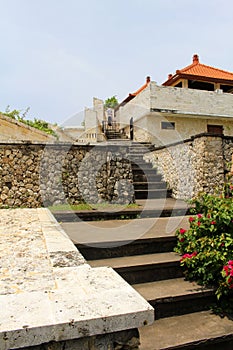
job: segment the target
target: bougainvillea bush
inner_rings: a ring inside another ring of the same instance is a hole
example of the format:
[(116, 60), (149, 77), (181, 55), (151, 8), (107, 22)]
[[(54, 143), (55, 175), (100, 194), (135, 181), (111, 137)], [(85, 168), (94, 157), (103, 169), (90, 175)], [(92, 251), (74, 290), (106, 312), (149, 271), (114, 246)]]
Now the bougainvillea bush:
[(180, 228), (177, 232), (178, 243), (175, 251), (181, 254), (181, 266), (183, 267), (186, 278), (197, 281), (201, 285), (215, 287), (217, 298), (220, 299), (230, 295), (233, 290), (233, 197), (233, 186), (229, 183), (221, 194), (212, 195), (204, 193), (191, 202), (192, 206), (191, 213), (193, 214), (189, 218), (190, 228), (187, 230)]

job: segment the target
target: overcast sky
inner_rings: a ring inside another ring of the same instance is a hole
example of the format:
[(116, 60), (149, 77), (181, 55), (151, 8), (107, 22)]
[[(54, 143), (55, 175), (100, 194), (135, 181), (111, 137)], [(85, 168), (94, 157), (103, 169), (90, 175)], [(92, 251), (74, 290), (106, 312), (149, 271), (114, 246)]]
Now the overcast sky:
[(116, 95), (119, 101), (123, 100), (129, 93), (134, 91), (144, 84), (147, 74), (160, 85), (167, 79), (168, 73), (174, 73), (178, 69), (191, 64), (193, 54), (198, 52), (201, 62), (233, 72), (233, 0), (87, 0), (0, 0), (0, 41), (1, 45), (0, 60), (0, 110), (4, 111), (9, 104), (11, 108), (23, 110), (30, 106), (29, 118), (39, 118), (62, 125), (73, 115), (78, 113), (77, 126), (82, 122), (82, 109), (92, 106), (92, 97), (104, 99)]

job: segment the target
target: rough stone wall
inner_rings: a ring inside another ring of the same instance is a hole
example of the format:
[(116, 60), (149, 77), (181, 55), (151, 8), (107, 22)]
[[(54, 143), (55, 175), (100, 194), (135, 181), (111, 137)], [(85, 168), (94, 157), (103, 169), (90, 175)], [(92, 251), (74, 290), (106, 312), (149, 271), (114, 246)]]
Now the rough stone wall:
[(169, 189), (172, 189), (172, 194), (174, 198), (178, 198), (187, 199), (192, 197), (194, 192), (193, 188), (195, 176), (195, 172), (192, 167), (192, 160), (194, 156), (192, 148), (190, 148), (190, 144), (181, 143), (171, 147), (163, 148), (146, 155), (147, 160), (151, 161), (155, 168), (158, 168), (158, 173), (162, 174), (164, 182), (166, 181)]
[(232, 164), (233, 146), (233, 137), (231, 138), (227, 138), (229, 137), (225, 138), (224, 137), (223, 147), (224, 157), (225, 169), (225, 173), (229, 172), (231, 168)]
[(158, 171), (163, 175), (163, 179), (167, 182), (169, 188), (172, 189), (172, 194), (174, 198), (187, 200), (193, 198), (201, 192), (213, 193), (217, 187), (220, 187), (224, 184), (225, 178), (226, 163), (230, 161), (233, 153), (233, 138), (229, 139), (225, 139), (224, 137), (202, 134), (203, 135), (198, 135), (184, 142), (161, 148), (159, 148), (153, 152), (146, 155), (146, 159), (152, 163), (156, 167), (158, 167)]
[(64, 350), (62, 349), (69, 350), (79, 350), (77, 349), (84, 350), (138, 350), (140, 344), (139, 337), (139, 333), (137, 329), (133, 329), (131, 330), (122, 331), (109, 334), (96, 336), (64, 341), (56, 342), (52, 342), (35, 346), (23, 348), (23, 350)]
[(118, 147), (102, 146), (98, 147), (64, 144), (51, 144), (51, 145), (27, 143), (5, 143), (0, 145), (0, 207), (37, 207), (64, 203), (75, 204), (85, 201), (91, 203), (109, 201), (113, 203), (124, 203), (134, 202), (134, 195), (132, 183), (132, 171), (130, 163), (127, 159), (128, 147)]

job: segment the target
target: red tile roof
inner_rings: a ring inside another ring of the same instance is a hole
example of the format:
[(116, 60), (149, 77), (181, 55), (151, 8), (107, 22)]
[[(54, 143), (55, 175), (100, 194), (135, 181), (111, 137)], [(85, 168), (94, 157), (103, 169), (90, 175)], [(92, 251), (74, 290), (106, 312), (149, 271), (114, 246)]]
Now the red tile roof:
[(189, 78), (189, 77), (193, 79), (198, 78), (200, 78), (200, 80), (207, 80), (219, 82), (229, 82), (233, 83), (233, 73), (216, 68), (204, 64), (200, 64), (198, 55), (195, 54), (193, 57), (193, 63), (190, 65), (182, 69), (178, 70), (177, 70), (175, 75), (169, 75), (168, 80), (163, 83), (162, 85), (168, 86), (172, 84), (176, 81), (181, 78)]
[(149, 75), (146, 79), (146, 83), (140, 88), (135, 92), (133, 93), (131, 93), (128, 95), (135, 96), (137, 95), (146, 88), (150, 82), (150, 78)]
[(129, 93), (129, 95), (114, 109), (117, 110), (122, 106), (123, 106), (131, 100), (141, 92), (149, 85), (150, 81), (150, 77), (148, 76), (147, 75), (146, 82), (141, 88), (140, 88), (136, 91), (132, 93)]

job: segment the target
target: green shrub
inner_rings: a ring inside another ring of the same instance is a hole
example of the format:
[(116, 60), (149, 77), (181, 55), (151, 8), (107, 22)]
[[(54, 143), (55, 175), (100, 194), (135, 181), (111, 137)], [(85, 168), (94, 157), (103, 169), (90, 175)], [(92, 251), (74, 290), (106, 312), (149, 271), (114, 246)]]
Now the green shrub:
[(212, 286), (215, 288), (217, 297), (219, 299), (224, 296), (229, 296), (230, 292), (233, 288), (233, 202), (232, 198), (233, 192), (233, 188), (232, 184), (226, 184), (223, 193), (213, 195), (204, 193), (199, 196), (191, 202), (192, 206), (192, 215), (189, 219), (190, 227), (188, 230), (182, 229), (177, 230), (177, 236), (178, 242), (175, 251), (182, 255), (180, 261), (187, 279), (194, 280), (200, 284), (206, 286)]
[(40, 119), (34, 118), (34, 120), (29, 120), (25, 119), (27, 112), (28, 114), (29, 108), (27, 108), (24, 112), (15, 109), (11, 111), (9, 106), (8, 105), (5, 112), (0, 112), (2, 114), (13, 119), (23, 123), (29, 126), (33, 127), (46, 133), (54, 136), (57, 138), (58, 138), (56, 133), (55, 133), (53, 129), (50, 128), (48, 123), (45, 121)]

